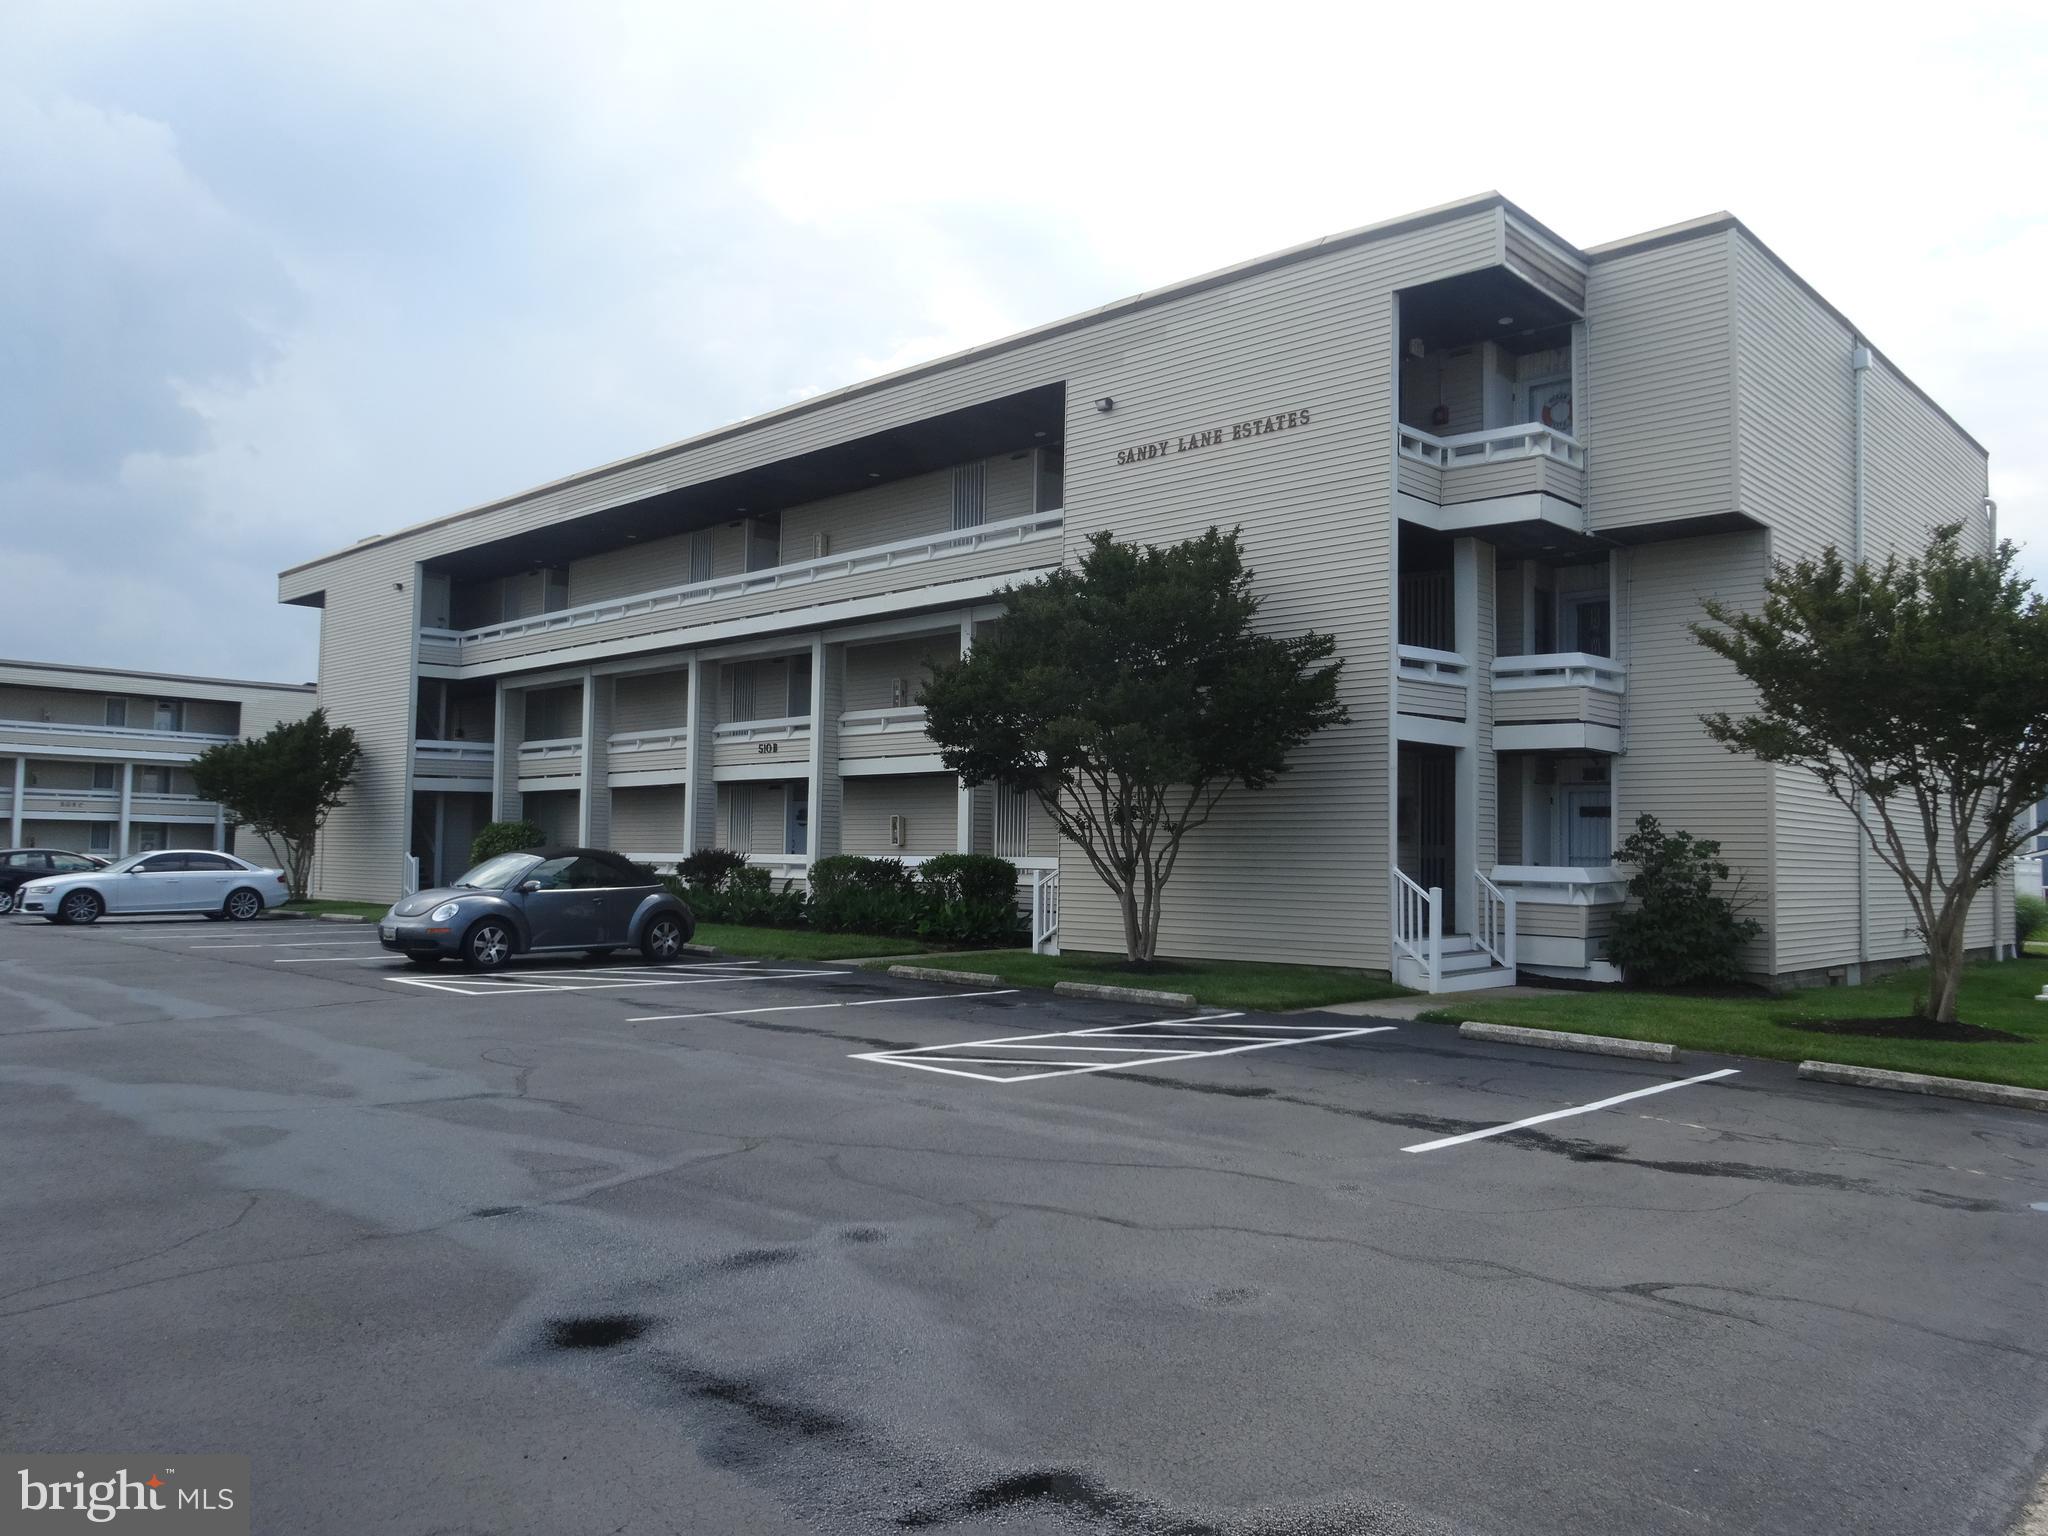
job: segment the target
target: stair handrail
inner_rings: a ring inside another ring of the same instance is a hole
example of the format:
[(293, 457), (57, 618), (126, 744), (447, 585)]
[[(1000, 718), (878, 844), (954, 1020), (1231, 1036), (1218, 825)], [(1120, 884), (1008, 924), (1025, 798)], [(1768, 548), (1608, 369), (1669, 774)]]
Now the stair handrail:
[(1428, 992), (1440, 991), (1443, 941), (1441, 888), (1424, 888), (1395, 867), (1392, 874), (1393, 941), (1397, 953), (1408, 955), (1425, 974)]
[(1515, 934), (1516, 900), (1512, 893), (1505, 891), (1476, 868), (1473, 873), (1474, 887), (1474, 941), (1476, 946), (1489, 955), (1496, 964), (1512, 972), (1515, 968), (1516, 942)]

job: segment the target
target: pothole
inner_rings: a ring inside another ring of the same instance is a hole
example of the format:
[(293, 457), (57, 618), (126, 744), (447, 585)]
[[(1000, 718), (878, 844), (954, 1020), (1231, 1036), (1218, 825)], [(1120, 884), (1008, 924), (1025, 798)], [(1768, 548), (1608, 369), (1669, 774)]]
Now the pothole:
[(653, 1320), (643, 1316), (619, 1313), (553, 1320), (549, 1323), (547, 1342), (554, 1348), (580, 1351), (609, 1349), (636, 1339), (653, 1326)]

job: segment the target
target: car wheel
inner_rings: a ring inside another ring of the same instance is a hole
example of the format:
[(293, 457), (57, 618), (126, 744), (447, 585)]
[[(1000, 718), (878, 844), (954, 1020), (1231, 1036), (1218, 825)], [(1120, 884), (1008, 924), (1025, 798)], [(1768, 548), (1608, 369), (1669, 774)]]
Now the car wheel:
[(236, 889), (229, 894), (224, 903), (223, 912), (228, 919), (239, 922), (251, 920), (261, 915), (264, 905), (261, 895), (253, 889), (244, 887)]
[(0, 916), (8, 916), (14, 912), (18, 897), (13, 889), (0, 890)]
[(680, 957), (686, 939), (681, 922), (673, 914), (661, 913), (650, 920), (644, 933), (641, 945), (643, 955), (650, 961), (658, 963), (672, 962)]
[(469, 969), (487, 971), (501, 969), (509, 963), (513, 949), (513, 937), (509, 926), (499, 919), (487, 918), (480, 921), (470, 929), (464, 940), (463, 962)]
[(95, 922), (105, 911), (104, 903), (95, 893), (88, 890), (80, 890), (67, 893), (60, 902), (58, 916), (61, 921), (71, 924), (89, 924)]

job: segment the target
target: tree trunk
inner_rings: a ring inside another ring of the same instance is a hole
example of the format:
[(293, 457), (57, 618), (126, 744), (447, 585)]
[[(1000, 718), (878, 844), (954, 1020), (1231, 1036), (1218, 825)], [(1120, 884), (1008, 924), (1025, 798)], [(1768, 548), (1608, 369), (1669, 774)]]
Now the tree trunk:
[(1928, 938), (1930, 973), (1925, 1017), (1936, 1023), (1956, 1023), (1960, 980), (1963, 972), (1967, 905), (1953, 904), (1940, 917)]
[(1147, 938), (1140, 915), (1135, 883), (1127, 883), (1117, 892), (1125, 934), (1127, 960), (1137, 964), (1148, 959)]

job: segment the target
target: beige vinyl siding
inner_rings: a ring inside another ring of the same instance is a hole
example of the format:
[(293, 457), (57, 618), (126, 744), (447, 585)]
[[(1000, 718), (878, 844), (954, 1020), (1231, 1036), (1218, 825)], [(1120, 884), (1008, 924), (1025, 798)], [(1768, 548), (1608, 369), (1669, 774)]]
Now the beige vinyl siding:
[(415, 572), (409, 553), (400, 545), (365, 550), (330, 573), (326, 606), (321, 610), (320, 699), (331, 723), (353, 728), (363, 755), (345, 803), (331, 814), (316, 844), (313, 885), (316, 896), (391, 901), (403, 888), (410, 837), (409, 792), (415, 697), (413, 662), (417, 643)]
[(1727, 753), (1704, 736), (1698, 716), (1720, 710), (1738, 713), (1753, 706), (1752, 691), (1725, 662), (1694, 642), (1687, 626), (1701, 618), (1700, 599), (1711, 595), (1745, 610), (1760, 603), (1767, 569), (1766, 534), (1755, 532), (1659, 543), (1631, 550), (1620, 557), (1628, 597), (1630, 689), (1627, 755), (1620, 761), (1615, 796), (1615, 837), (1626, 838), (1643, 812), (1656, 816), (1666, 832), (1682, 830), (1721, 842), (1722, 856), (1744, 880), (1751, 914), (1766, 925), (1765, 935), (1745, 950), (1744, 967), (1761, 972), (1771, 968), (1771, 771), (1753, 760)]
[(678, 859), (685, 851), (684, 787), (679, 785), (621, 787), (610, 790), (610, 846), (621, 852), (656, 854)]
[(616, 678), (612, 725), (613, 732), (631, 732), (688, 727), (688, 673), (687, 668), (675, 671), (621, 674)]
[(1729, 235), (1725, 231), (1596, 262), (1588, 279), (1585, 426), (1588, 522), (1594, 531), (1630, 528), (1689, 517), (1729, 513), (1734, 507), (1734, 364)]
[(1733, 236), (1737, 306), (1737, 427), (1739, 438), (1737, 507), (1772, 528), (1774, 558), (1795, 559), (1816, 553), (1828, 543), (1849, 550), (1854, 480), (1853, 334), (1744, 237)]
[(906, 682), (905, 704), (913, 704), (928, 675), (931, 662), (957, 660), (959, 653), (958, 629), (945, 634), (922, 636), (882, 644), (848, 646), (845, 657), (846, 676), (844, 708), (849, 711), (894, 708), (897, 681)]
[[(691, 581), (691, 546), (697, 538), (711, 539), (714, 533), (709, 529), (662, 538), (641, 541), (569, 562), (568, 605), (572, 607), (686, 584)], [(487, 618), (479, 624), (494, 622)]]
[[(1524, 797), (1522, 758), (1519, 753), (1495, 755), (1494, 774), (1498, 802), (1497, 825), (1497, 864), (1510, 866), (1523, 864), (1523, 831)], [(1488, 867), (1481, 843), (1479, 865), (1483, 870)]]
[(1605, 690), (1559, 686), (1552, 688), (1507, 690), (1492, 693), (1492, 704), (1495, 722), (1503, 724), (1580, 722), (1618, 727), (1622, 717), (1622, 696)]
[(522, 796), (524, 816), (541, 827), (544, 842), (549, 844), (572, 845), (577, 842), (578, 810), (579, 793), (573, 790), (551, 790), (527, 793)]
[(1544, 457), (1525, 457), (1480, 464), (1456, 465), (1442, 470), (1438, 502), (1447, 506), (1514, 495), (1537, 493), (1546, 494), (1579, 506), (1585, 499), (1585, 477), (1582, 469)]
[[(954, 851), (958, 834), (958, 781), (949, 775), (858, 776), (845, 780), (840, 841), (843, 853), (873, 856), (924, 856)], [(892, 846), (889, 837), (891, 816), (907, 817), (908, 839), (903, 847)]]
[(1584, 308), (1587, 282), (1583, 264), (1563, 252), (1512, 217), (1504, 220), (1504, 256), (1507, 264), (1553, 296), (1576, 308)]
[(1462, 721), (1466, 716), (1468, 692), (1463, 686), (1403, 678), (1398, 681), (1397, 702), (1400, 713)]

